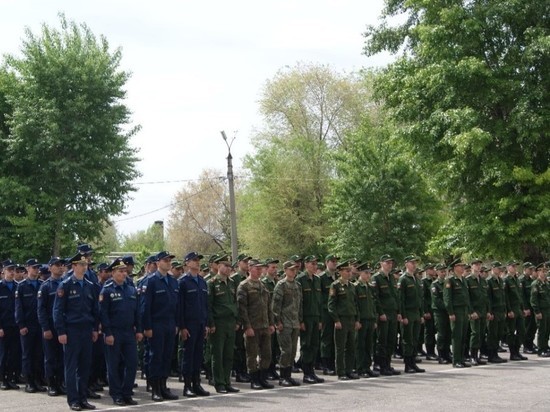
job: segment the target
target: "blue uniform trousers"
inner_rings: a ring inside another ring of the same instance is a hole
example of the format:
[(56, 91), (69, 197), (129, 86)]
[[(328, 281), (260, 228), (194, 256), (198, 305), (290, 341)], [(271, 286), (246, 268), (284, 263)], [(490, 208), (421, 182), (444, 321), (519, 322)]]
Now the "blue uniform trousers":
[(45, 377), (48, 379), (56, 378), (60, 380), (63, 379), (64, 370), (63, 353), (63, 346), (59, 343), (57, 334), (53, 332), (53, 338), (48, 340), (43, 338), (44, 358), (44, 363)]
[(35, 379), (42, 377), (43, 373), (43, 361), (42, 338), (42, 331), (36, 324), (36, 327), (28, 327), (28, 334), (20, 336), (22, 352), (22, 372), (25, 377), (31, 377)]
[(107, 362), (107, 367), (109, 387), (109, 393), (113, 400), (131, 397), (137, 369), (137, 347), (133, 328), (127, 329), (119, 329), (113, 328), (112, 332), (114, 339), (114, 345), (105, 345), (105, 355)]
[(87, 393), (92, 357), (92, 326), (82, 326), (80, 327), (67, 327), (67, 343), (64, 348), (65, 379), (68, 404), (79, 403), (87, 401)]
[(0, 339), (0, 379), (7, 377), (7, 380), (12, 380), (19, 368), (18, 363), (21, 358), (20, 344), (19, 337), (19, 332), (18, 328), (14, 326), (15, 327), (4, 327), (4, 337)]
[(197, 323), (191, 323), (186, 325), (186, 327), (190, 335), (183, 343), (182, 376), (187, 377), (192, 377), (193, 375), (200, 374), (203, 361), (204, 336), (206, 324)]
[(170, 367), (175, 341), (175, 323), (168, 325), (153, 325), (152, 330), (153, 334), (152, 338), (148, 339), (150, 347), (149, 372), (149, 376), (151, 379), (168, 378), (170, 373)]

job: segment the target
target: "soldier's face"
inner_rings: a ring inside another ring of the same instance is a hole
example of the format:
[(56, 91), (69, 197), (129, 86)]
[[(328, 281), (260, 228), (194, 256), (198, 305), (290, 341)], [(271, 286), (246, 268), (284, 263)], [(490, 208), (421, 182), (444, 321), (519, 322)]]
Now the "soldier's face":
[(241, 272), (247, 272), (249, 269), (248, 261), (239, 261), (238, 265)]
[(385, 261), (381, 262), (381, 266), (382, 270), (386, 273), (390, 271), (392, 271), (391, 270), (393, 266), (393, 261), (389, 260), (387, 261)]
[(118, 268), (113, 271), (112, 276), (113, 280), (118, 284), (123, 284), (126, 278), (127, 274), (127, 272), (125, 268)]
[(170, 270), (171, 266), (171, 258), (163, 258), (165, 259), (161, 259), (157, 262), (158, 270), (160, 271), (167, 272)]
[(471, 267), (473, 272), (476, 273), (476, 274), (480, 272), (481, 267), (481, 263), (472, 263)]
[(224, 264), (219, 264), (218, 267), (218, 273), (222, 275), (223, 276), (228, 276), (231, 271), (231, 267), (228, 266)]
[(157, 269), (157, 264), (156, 262), (152, 262), (147, 264), (146, 270), (148, 273), (152, 273), (156, 271)]
[(317, 262), (315, 261), (311, 262), (306, 262), (306, 270), (310, 273), (315, 273), (317, 269)]
[(3, 275), (5, 280), (9, 282), (13, 281), (14, 279), (15, 273), (15, 269), (11, 267), (9, 268), (5, 268), (3, 271)]
[(508, 271), (508, 273), (512, 274), (516, 274), (516, 265), (509, 265), (507, 269)]
[(414, 261), (409, 261), (405, 263), (405, 267), (406, 266), (408, 272), (412, 273), (416, 270), (417, 264), (417, 262), (413, 260)]
[(49, 266), (51, 274), (56, 277), (61, 275), (63, 273), (64, 265), (60, 263), (56, 263), (54, 264)]
[(456, 265), (454, 268), (454, 273), (460, 276), (464, 275), (465, 269), (464, 265)]
[(293, 281), (296, 276), (296, 268), (288, 268), (286, 269), (285, 270), (285, 275), (288, 280)]
[(263, 268), (256, 266), (251, 266), (253, 267), (249, 267), (249, 269), (250, 277), (255, 280), (257, 280), (260, 278), (261, 274), (261, 269)]
[(446, 271), (444, 269), (442, 270), (438, 270), (437, 272), (437, 276), (442, 279), (443, 277), (444, 279), (446, 275)]
[(200, 259), (193, 259), (188, 261), (187, 260), (187, 265), (190, 271), (199, 271), (200, 269)]
[(371, 273), (366, 271), (361, 271), (360, 273), (360, 277), (362, 281), (367, 282), (369, 282), (370, 281)]
[(72, 265), (73, 270), (75, 275), (79, 277), (85, 276), (83, 275), (85, 274), (87, 267), (87, 263), (77, 263)]
[(331, 260), (326, 261), (326, 266), (329, 271), (334, 271), (336, 270), (337, 262), (339, 262), (335, 259)]
[(277, 264), (269, 264), (267, 268), (267, 273), (271, 276), (275, 276), (276, 273), (278, 269)]
[(341, 269), (339, 272), (340, 275), (343, 280), (349, 280), (351, 275), (351, 270), (348, 268), (343, 268), (345, 269)]

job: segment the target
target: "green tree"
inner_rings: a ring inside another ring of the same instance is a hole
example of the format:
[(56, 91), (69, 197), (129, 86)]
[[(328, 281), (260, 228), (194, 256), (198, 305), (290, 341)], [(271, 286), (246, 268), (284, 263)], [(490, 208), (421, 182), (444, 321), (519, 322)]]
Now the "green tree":
[(203, 254), (219, 253), (224, 250), (230, 250), (230, 245), (226, 244), (230, 239), (229, 201), (225, 189), (227, 185), (222, 173), (218, 170), (208, 170), (203, 171), (197, 181), (187, 183), (185, 187), (176, 194), (171, 208), (167, 231), (167, 241), (168, 247), (171, 252), (181, 256), (193, 250)]
[(333, 169), (329, 151), (341, 144), (346, 134), (360, 125), (362, 115), (369, 103), (369, 93), (358, 75), (337, 73), (328, 66), (298, 64), (279, 71), (264, 87), (260, 101), (260, 110), (264, 118), (264, 126), (254, 139), (255, 152), (245, 158), (245, 168), (251, 176), (248, 184), (239, 197), (239, 211), (240, 219), (239, 234), (248, 253), (255, 255), (284, 257), (296, 253), (324, 253), (323, 242), (328, 226), (323, 213), (324, 203)]
[[(445, 248), (466, 250), (478, 254), (522, 257), (540, 261), (550, 245), (550, 157), (548, 133), (550, 129), (550, 48), (549, 3), (529, 0), (453, 0), (442, 2), (387, 0), (381, 25), (367, 29), (365, 53), (370, 55), (385, 51), (401, 54), (396, 61), (387, 68), (377, 83), (376, 96), (383, 101), (391, 116), (400, 123), (399, 135), (412, 145), (437, 184), (449, 209), (450, 220), (438, 244)], [(387, 22), (397, 16), (405, 23), (392, 26)]]
[(388, 253), (399, 260), (411, 253), (425, 255), (428, 242), (436, 232), (440, 222), (439, 210), (440, 206), (434, 193), (430, 191), (428, 184), (409, 153), (393, 136), (393, 127), (366, 121), (363, 128), (346, 139), (346, 143), (336, 154), (336, 176), (331, 185), (331, 195), (327, 200), (326, 209), (334, 230), (327, 240), (330, 248), (343, 256), (355, 256), (362, 259), (375, 261), (383, 254)]
[(164, 223), (161, 221), (156, 221), (145, 230), (141, 230), (122, 237), (120, 244), (121, 250), (126, 251), (137, 252), (136, 258), (138, 262), (143, 264), (145, 260), (149, 255), (157, 253), (165, 249), (164, 228)]
[(120, 214), (129, 195), (135, 188), (129, 183), (139, 175), (136, 169), (136, 150), (130, 147), (130, 139), (139, 128), (130, 124), (130, 111), (123, 101), (125, 97), (124, 86), (130, 74), (119, 69), (122, 54), (120, 49), (111, 50), (105, 37), (97, 38), (86, 25), (69, 22), (61, 15), (61, 30), (44, 25), (38, 36), (27, 29), (20, 57), (5, 56), (5, 72), (0, 83), (0, 106), (2, 110), (0, 140), (2, 155), (3, 186), (13, 190), (4, 193), (7, 199), (17, 198), (20, 204), (6, 210), (7, 234), (2, 240), (9, 248), (13, 245), (25, 245), (41, 257), (73, 251), (75, 239), (92, 239), (98, 236), (109, 216)]

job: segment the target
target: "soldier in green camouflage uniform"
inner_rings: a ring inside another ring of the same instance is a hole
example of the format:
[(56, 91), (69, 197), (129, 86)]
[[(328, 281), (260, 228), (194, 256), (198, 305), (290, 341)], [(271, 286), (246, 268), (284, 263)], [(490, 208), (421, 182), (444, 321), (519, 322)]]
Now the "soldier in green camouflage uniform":
[(503, 363), (508, 362), (497, 354), (500, 340), (505, 336), (505, 329), (506, 307), (503, 282), (500, 277), (502, 266), (501, 262), (495, 261), (491, 263), (492, 269), (491, 275), (487, 278), (488, 290), (489, 313), (490, 315), (487, 327), (487, 339), (488, 363)]
[(532, 282), (531, 289), (530, 303), (536, 318), (538, 330), (538, 336), (537, 340), (538, 346), (538, 357), (550, 357), (550, 351), (548, 343), (550, 336), (550, 286), (543, 265), (541, 265), (540, 270), (537, 270), (537, 278)]
[(482, 261), (476, 259), (471, 262), (472, 271), (466, 278), (470, 300), (471, 310), (478, 315), (476, 318), (471, 318), (469, 323), (471, 332), (470, 337), (470, 348), (471, 362), (474, 366), (487, 364), (479, 358), (479, 351), (481, 347), (481, 337), (485, 334), (488, 308), (488, 299), (487, 282), (480, 277), (481, 265)]
[(296, 280), (300, 283), (302, 289), (303, 323), (300, 335), (300, 349), (303, 373), (304, 373), (303, 382), (311, 384), (324, 382), (324, 380), (316, 375), (313, 367), (319, 348), (320, 329), (322, 328), (321, 317), (321, 307), (322, 299), (320, 278), (315, 274), (317, 265), (316, 259), (310, 256), (305, 264), (306, 270), (297, 276)]
[[(453, 367), (458, 368), (462, 368), (472, 366), (464, 360), (464, 339), (467, 331), (469, 316), (472, 312), (470, 306), (469, 295), (466, 282), (462, 277), (466, 265), (459, 260), (461, 259), (456, 259), (451, 263), (449, 267), (452, 271), (445, 283), (445, 287), (443, 292), (444, 302), (448, 313), (451, 326), (451, 335), (453, 358)], [(477, 319), (476, 314), (472, 314), (471, 318)]]
[(507, 265), (507, 273), (504, 279), (504, 287), (506, 307), (507, 317), (506, 321), (508, 334), (507, 335), (507, 342), (509, 346), (510, 356), (510, 360), (517, 361), (524, 360), (528, 358), (520, 354), (520, 347), (524, 340), (525, 332), (524, 316), (526, 315), (526, 311), (523, 305), (523, 292), (520, 287), (520, 283), (518, 279), (518, 275), (516, 270), (517, 262), (511, 260)]
[(302, 293), (300, 284), (295, 281), (297, 265), (292, 261), (288, 261), (283, 264), (285, 273), (285, 277), (277, 283), (274, 290), (272, 304), (272, 309), (278, 336), (278, 341), (280, 348), (280, 378), (279, 385), (284, 387), (293, 386), (298, 386), (301, 384), (291, 377), (293, 361), (296, 355), (298, 338), (300, 333), (300, 327), (303, 321), (302, 306)]
[[(277, 274), (279, 260), (269, 258), (264, 262), (267, 266), (265, 276), (261, 278), (261, 281), (267, 289), (269, 291), (271, 299), (273, 298), (273, 293), (277, 282), (276, 278)], [(273, 333), (271, 336), (271, 347), (272, 351), (271, 358), (271, 363), (268, 369), (267, 375), (267, 379), (272, 380), (279, 380), (280, 378), (276, 370), (276, 364), (278, 360), (280, 354), (279, 345), (277, 339), (277, 334)]]
[(391, 358), (396, 348), (398, 322), (402, 321), (399, 311), (396, 283), (395, 277), (390, 274), (394, 261), (389, 255), (383, 255), (380, 259), (381, 270), (374, 275), (371, 280), (371, 284), (374, 293), (378, 318), (377, 320), (378, 330), (375, 361), (380, 367), (380, 374), (387, 376), (401, 374), (391, 367)]
[(415, 361), (420, 331), (420, 326), (423, 320), (422, 286), (415, 274), (418, 258), (413, 255), (405, 256), (405, 264), (406, 270), (400, 278), (397, 285), (400, 312), (402, 317), (401, 326), (401, 334), (403, 342), (403, 356), (405, 367), (405, 373), (421, 373), (426, 371), (418, 367)]
[(360, 327), (359, 319), (357, 311), (356, 295), (354, 285), (350, 282), (351, 272), (350, 262), (346, 261), (338, 264), (337, 269), (339, 270), (340, 278), (332, 283), (329, 290), (328, 311), (334, 322), (335, 359), (336, 371), (339, 380), (344, 380), (357, 379), (360, 377), (353, 371), (355, 364), (355, 333)]
[(265, 264), (257, 260), (250, 259), (249, 264), (249, 277), (240, 283), (237, 288), (237, 299), (239, 311), (239, 316), (243, 326), (245, 337), (245, 344), (248, 372), (251, 377), (251, 389), (273, 389), (273, 385), (266, 381), (267, 371), (271, 362), (271, 334), (275, 332), (269, 292), (260, 280), (262, 268)]
[(443, 294), (447, 272), (445, 264), (437, 264), (435, 267), (437, 279), (432, 282), (431, 289), (431, 305), (435, 323), (435, 327), (437, 332), (436, 339), (436, 344), (439, 358), (438, 359), (439, 364), (448, 364), (453, 362), (450, 355), (451, 333), (449, 316), (444, 303)]
[(527, 313), (525, 319), (525, 334), (523, 342), (523, 353), (533, 354), (537, 353), (534, 343), (534, 339), (537, 331), (537, 324), (534, 312), (530, 302), (531, 294), (531, 286), (536, 277), (533, 274), (534, 265), (530, 262), (525, 262), (523, 265), (523, 272), (519, 277), (519, 282), (521, 287), (523, 303)]
[(373, 348), (375, 337), (375, 332), (377, 325), (376, 321), (377, 317), (375, 301), (371, 286), (369, 285), (371, 277), (371, 269), (367, 262), (358, 267), (359, 273), (359, 278), (355, 284), (355, 288), (358, 314), (361, 327), (357, 332), (356, 345), (356, 370), (360, 377), (365, 378), (380, 376), (378, 372), (371, 369), (373, 354)]
[(234, 349), (235, 333), (239, 326), (238, 321), (238, 312), (236, 298), (236, 286), (229, 276), (231, 263), (227, 260), (222, 260), (217, 262), (218, 273), (207, 282), (208, 288), (208, 324), (210, 328), (209, 341), (211, 352), (211, 368), (213, 376), (213, 382), (217, 393), (239, 392), (239, 390), (231, 386), (230, 377), (233, 363)]
[[(241, 329), (237, 331), (235, 338), (234, 355), (234, 363), (233, 368), (235, 372), (237, 382), (250, 382), (250, 377), (247, 372), (246, 363), (246, 352), (244, 342), (244, 331), (241, 324)], [(234, 282), (236, 287), (248, 277), (248, 262), (251, 257), (245, 254), (240, 254), (237, 258), (237, 266), (238, 270), (231, 276), (231, 280)]]
[(338, 276), (336, 268), (339, 257), (333, 254), (330, 254), (325, 257), (326, 270), (319, 275), (321, 283), (322, 301), (322, 320), (323, 326), (321, 332), (321, 342), (320, 346), (322, 367), (323, 367), (323, 374), (328, 375), (336, 375), (335, 369), (334, 332), (334, 322), (328, 311), (328, 301), (330, 285), (337, 280)]

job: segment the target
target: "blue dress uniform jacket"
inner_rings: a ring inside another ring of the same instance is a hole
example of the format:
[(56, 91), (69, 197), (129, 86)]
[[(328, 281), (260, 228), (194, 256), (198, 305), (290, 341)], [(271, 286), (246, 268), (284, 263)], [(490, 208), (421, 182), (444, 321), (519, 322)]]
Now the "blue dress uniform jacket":
[(33, 281), (29, 277), (18, 284), (15, 299), (15, 314), (16, 322), (20, 330), (24, 328), (28, 329), (27, 333), (20, 336), (22, 353), (22, 372), (27, 378), (28, 384), (33, 385), (35, 380), (41, 379), (42, 371), (43, 356), (42, 345), (42, 333), (38, 322), (37, 301), (37, 297), (42, 281), (38, 280)]
[(0, 283), (0, 327), (4, 332), (4, 336), (0, 341), (0, 379), (7, 381), (14, 381), (16, 370), (21, 359), (19, 337), (19, 333), (15, 319), (15, 294), (17, 286), (17, 282), (11, 282), (11, 290), (6, 281), (2, 280)]
[(87, 392), (91, 366), (92, 352), (92, 331), (97, 331), (99, 322), (99, 312), (98, 297), (96, 286), (85, 278), (81, 281), (77, 280), (73, 274), (59, 285), (56, 294), (53, 311), (54, 325), (59, 335), (67, 335), (67, 343), (64, 347), (64, 357), (67, 397), (68, 405), (87, 402)]
[(180, 329), (187, 329), (190, 335), (184, 342), (184, 351), (182, 365), (182, 373), (184, 377), (199, 376), (203, 360), (204, 334), (208, 319), (208, 288), (205, 280), (199, 275), (194, 276), (187, 274), (179, 279), (179, 303), (180, 307), (179, 316), (179, 325)]
[(149, 371), (149, 378), (154, 379), (168, 378), (170, 372), (171, 358), (174, 351), (176, 327), (178, 323), (179, 290), (177, 281), (169, 274), (163, 276), (158, 271), (148, 277), (146, 281), (142, 284), (141, 291), (143, 298), (143, 304), (141, 318), (143, 330), (153, 330), (153, 336), (148, 341), (150, 346)]
[(62, 283), (62, 278), (56, 279), (52, 277), (43, 282), (37, 295), (37, 309), (38, 319), (42, 332), (52, 332), (52, 339), (44, 339), (44, 367), (45, 377), (51, 382), (55, 378), (58, 383), (62, 381), (64, 372), (63, 369), (63, 347), (58, 341), (58, 336), (55, 329), (53, 319), (53, 308), (58, 287)]
[(135, 335), (140, 329), (139, 324), (139, 309), (138, 294), (136, 288), (127, 282), (120, 285), (113, 281), (107, 281), (99, 294), (100, 318), (104, 337), (114, 336), (114, 345), (105, 345), (105, 351), (107, 366), (110, 395), (115, 400), (128, 398), (132, 397), (132, 391), (137, 368), (137, 349)]

